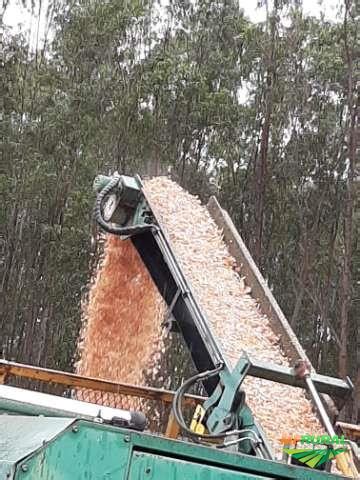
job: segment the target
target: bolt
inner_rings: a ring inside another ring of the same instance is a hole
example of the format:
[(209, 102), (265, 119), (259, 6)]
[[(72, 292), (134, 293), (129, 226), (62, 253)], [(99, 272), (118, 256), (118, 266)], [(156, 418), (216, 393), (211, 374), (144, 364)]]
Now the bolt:
[(130, 442), (130, 436), (126, 435), (125, 437), (124, 435), (124, 442), (128, 442), (126, 443)]
[(151, 468), (149, 467), (148, 467), (145, 469), (145, 473), (148, 474), (152, 473), (151, 472)]
[(78, 430), (78, 425), (77, 427), (76, 425), (72, 427), (72, 431), (73, 433), (77, 433), (79, 429)]
[(21, 466), (21, 470), (24, 472), (27, 472), (28, 471), (28, 467), (27, 464), (22, 464)]

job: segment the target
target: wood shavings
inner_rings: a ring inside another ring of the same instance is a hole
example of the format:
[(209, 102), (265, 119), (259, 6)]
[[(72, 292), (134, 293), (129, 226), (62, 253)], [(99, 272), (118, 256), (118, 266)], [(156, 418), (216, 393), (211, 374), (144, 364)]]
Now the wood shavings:
[[(227, 358), (234, 367), (244, 349), (251, 356), (260, 360), (275, 364), (290, 366), (289, 359), (285, 357), (279, 346), (280, 340), (274, 333), (266, 316), (262, 315), (255, 300), (250, 295), (250, 290), (238, 273), (242, 269), (229, 254), (221, 234), (206, 208), (200, 204), (199, 200), (165, 177), (158, 177), (145, 182), (145, 190), (157, 217), (169, 238), (180, 265), (193, 289), (200, 306), (205, 313), (214, 334), (218, 339)], [(256, 418), (260, 423), (277, 455), (281, 456), (282, 447), (279, 441), (283, 434), (320, 434), (324, 432), (319, 420), (312, 410), (312, 405), (301, 389), (259, 379), (247, 377), (244, 384), (248, 403)]]
[[(161, 324), (164, 308), (163, 301), (130, 240), (123, 241), (114, 236), (109, 236), (105, 245), (104, 263), (99, 269), (95, 282), (91, 289), (89, 303), (86, 313), (86, 321), (81, 348), (81, 358), (76, 367), (77, 373), (87, 376), (141, 385), (145, 384), (144, 378), (150, 370), (155, 371), (163, 345)], [(136, 410), (144, 409), (144, 403), (139, 399), (111, 394), (104, 395), (100, 392), (78, 391), (77, 398), (121, 408)]]
[[(201, 309), (205, 312), (214, 334), (218, 339), (229, 362), (234, 366), (244, 350), (259, 360), (289, 366), (289, 359), (281, 352), (280, 340), (274, 333), (266, 316), (262, 315), (256, 302), (250, 295), (251, 290), (241, 272), (241, 268), (230, 255), (222, 238), (222, 234), (199, 199), (186, 192), (166, 177), (158, 177), (145, 182), (145, 190), (158, 218), (168, 237), (185, 275), (192, 287)], [(156, 368), (164, 354), (163, 335), (161, 328), (165, 307), (154, 285), (131, 243), (111, 236), (107, 240), (104, 262), (91, 292), (81, 358), (77, 371), (82, 374), (118, 381), (140, 384), (144, 383), (144, 371), (152, 371), (153, 377), (162, 378), (163, 373)], [(243, 382), (248, 404), (264, 430), (276, 455), (281, 457), (281, 445), (278, 440), (284, 435), (295, 434), (322, 434), (323, 430), (310, 402), (301, 389), (249, 377)], [(118, 402), (118, 398), (110, 398), (114, 405), (124, 408), (142, 408), (144, 403), (135, 403), (134, 399)]]

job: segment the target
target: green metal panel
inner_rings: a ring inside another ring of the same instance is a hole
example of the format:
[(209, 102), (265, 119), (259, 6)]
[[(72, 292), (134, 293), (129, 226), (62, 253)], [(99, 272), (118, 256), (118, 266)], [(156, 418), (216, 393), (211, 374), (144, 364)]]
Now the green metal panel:
[(33, 456), (23, 461), (17, 466), (16, 480), (123, 480), (125, 474), (130, 453), (130, 444), (119, 430), (100, 426), (95, 423), (78, 423), (68, 429), (54, 441), (43, 448)]
[(135, 452), (132, 458), (130, 470), (127, 480), (263, 480), (267, 480), (274, 477), (255, 475), (247, 473), (236, 472), (218, 467), (214, 467), (172, 458), (168, 458), (157, 455)]
[(220, 451), (216, 448), (204, 447), (185, 442), (170, 440), (156, 436), (136, 432), (86, 421), (78, 420), (51, 441), (20, 462), (17, 466), (15, 480), (227, 480), (260, 479), (323, 480), (334, 480), (339, 477), (310, 469), (288, 465), (247, 455)]
[(218, 449), (201, 446), (186, 442), (176, 441), (150, 435), (131, 432), (130, 435), (131, 441), (136, 451), (151, 451), (160, 455), (184, 459), (198, 463), (221, 467), (254, 474), (267, 475), (271, 478), (301, 480), (335, 480), (343, 477), (307, 468), (291, 466), (284, 463), (263, 459), (249, 455), (226, 452)]
[(58, 418), (52, 418), (6, 415), (0, 415), (0, 479), (12, 478), (15, 464), (42, 446), (44, 442), (48, 442), (74, 422), (74, 419)]

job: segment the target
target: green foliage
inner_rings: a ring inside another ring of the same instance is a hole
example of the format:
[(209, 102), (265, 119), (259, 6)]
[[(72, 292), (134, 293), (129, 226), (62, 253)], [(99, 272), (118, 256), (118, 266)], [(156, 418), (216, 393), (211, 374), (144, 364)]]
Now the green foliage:
[[(4, 123), (3, 167), (0, 173), (0, 191), (4, 200), (0, 217), (6, 235), (1, 247), (3, 273), (1, 325), (3, 354), (8, 358), (71, 369), (80, 321), (81, 301), (96, 251), (91, 243), (92, 178), (98, 173), (116, 169), (125, 173), (160, 173), (171, 167), (175, 179), (205, 200), (215, 191), (250, 247), (257, 230), (256, 204), (259, 198), (256, 182), (266, 115), (270, 111), (270, 130), (264, 177), (263, 243), (259, 263), (283, 309), (318, 370), (333, 374), (337, 364), (344, 238), (343, 231), (348, 128), (348, 66), (344, 49), (344, 25), (305, 17), (297, 1), (278, 2), (263, 25), (248, 21), (236, 2), (199, 1), (187, 3), (174, 0), (160, 13), (157, 2), (114, 1), (66, 2), (60, 8), (56, 5), (52, 26), (54, 38), (36, 53), (31, 51), (23, 35), (4, 34)], [(359, 306), (359, 200), (354, 203), (352, 302), (349, 314), (349, 372), (355, 377), (359, 352), (358, 326)], [(350, 16), (348, 24), (356, 49), (356, 19)]]

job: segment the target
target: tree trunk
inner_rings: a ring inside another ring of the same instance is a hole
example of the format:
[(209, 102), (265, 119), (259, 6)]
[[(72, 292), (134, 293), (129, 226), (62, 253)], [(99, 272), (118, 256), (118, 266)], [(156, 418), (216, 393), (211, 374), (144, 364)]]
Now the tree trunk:
[(352, 257), (353, 225), (354, 189), (354, 171), (356, 156), (356, 140), (357, 112), (358, 108), (354, 89), (353, 54), (348, 42), (348, 16), (351, 5), (350, 0), (345, 0), (344, 33), (344, 44), (347, 63), (348, 85), (348, 113), (349, 119), (347, 133), (348, 172), (346, 184), (346, 191), (344, 211), (344, 252), (341, 285), (340, 332), (340, 348), (338, 364), (338, 370), (340, 377), (345, 377), (348, 373), (348, 321), (352, 292), (352, 285), (351, 262)]
[(266, 183), (269, 144), (273, 101), (273, 96), (275, 77), (275, 66), (276, 32), (277, 18), (278, 2), (275, 0), (273, 10), (270, 21), (270, 34), (268, 38), (270, 45), (270, 51), (266, 54), (267, 62), (265, 104), (265, 110), (264, 119), (261, 136), (259, 157), (255, 165), (255, 229), (253, 255), (256, 263), (260, 268), (261, 264), (263, 237), (264, 213)]

